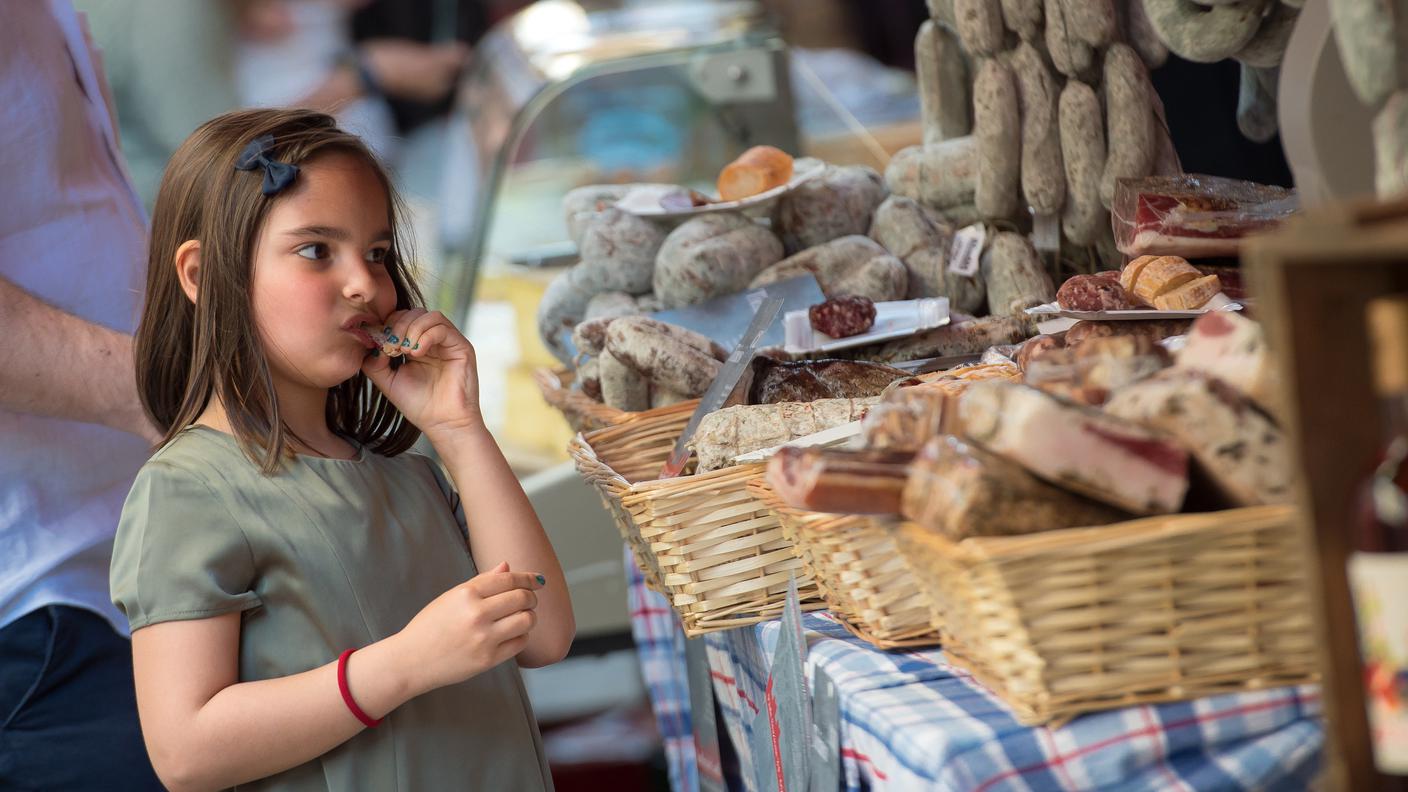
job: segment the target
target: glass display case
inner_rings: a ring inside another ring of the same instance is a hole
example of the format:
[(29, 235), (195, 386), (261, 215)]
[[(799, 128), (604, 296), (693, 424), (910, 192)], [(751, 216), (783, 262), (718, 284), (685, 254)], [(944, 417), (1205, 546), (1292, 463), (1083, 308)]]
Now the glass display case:
[(473, 301), (480, 270), (498, 264), (537, 266), (566, 263), (574, 252), (560, 210), (561, 196), (574, 187), (596, 183), (662, 181), (700, 186), (711, 186), (719, 166), (751, 145), (764, 142), (797, 152), (798, 139), (785, 46), (758, 3), (746, 0), (655, 0), (647, 3), (540, 0), (495, 29), (478, 45), (475, 63), (459, 89), (449, 137), (436, 302), (462, 319)]

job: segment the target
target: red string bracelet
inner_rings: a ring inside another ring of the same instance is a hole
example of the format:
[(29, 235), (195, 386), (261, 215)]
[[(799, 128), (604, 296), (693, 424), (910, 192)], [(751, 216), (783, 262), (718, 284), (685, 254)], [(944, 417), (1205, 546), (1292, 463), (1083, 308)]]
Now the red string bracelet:
[(338, 657), (337, 678), (339, 690), (346, 706), (357, 719), (367, 727), (377, 727), (383, 719), (373, 719), (362, 710), (355, 701), (352, 695), (347, 681), (346, 668), (348, 659), (356, 649), (346, 649)]

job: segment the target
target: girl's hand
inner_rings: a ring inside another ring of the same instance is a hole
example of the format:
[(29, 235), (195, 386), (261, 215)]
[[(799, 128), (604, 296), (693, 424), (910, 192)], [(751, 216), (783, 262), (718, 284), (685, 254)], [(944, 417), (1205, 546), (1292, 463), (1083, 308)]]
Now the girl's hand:
[(509, 565), (505, 562), (445, 592), (422, 609), (395, 637), (408, 664), (407, 672), (413, 693), (417, 695), (446, 685), (458, 683), (488, 670), (517, 655), (526, 646), (528, 633), (536, 623), (537, 590), (543, 586), (537, 575), (509, 572)]
[(369, 328), (374, 333), (388, 332), (400, 345), (403, 363), (393, 371), (390, 357), (380, 351), (369, 356), (363, 363), (362, 370), (378, 389), (382, 391), (407, 419), (433, 440), (438, 432), (482, 424), (479, 400), (475, 352), (471, 344), (442, 313), (415, 308), (391, 313), (383, 327)]

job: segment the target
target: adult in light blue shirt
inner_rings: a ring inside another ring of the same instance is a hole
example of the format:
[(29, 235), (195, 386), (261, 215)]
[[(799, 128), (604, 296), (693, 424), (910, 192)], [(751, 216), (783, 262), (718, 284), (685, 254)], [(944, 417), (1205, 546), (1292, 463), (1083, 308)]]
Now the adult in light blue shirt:
[(158, 434), (146, 418), (137, 399), (130, 335), (140, 308), (146, 231), (142, 206), (123, 165), (99, 59), (68, 0), (0, 0), (0, 212), (0, 428), (0, 789), (161, 789), (149, 764), (138, 727), (126, 622), (110, 601), (107, 582), (112, 541), (123, 500)]

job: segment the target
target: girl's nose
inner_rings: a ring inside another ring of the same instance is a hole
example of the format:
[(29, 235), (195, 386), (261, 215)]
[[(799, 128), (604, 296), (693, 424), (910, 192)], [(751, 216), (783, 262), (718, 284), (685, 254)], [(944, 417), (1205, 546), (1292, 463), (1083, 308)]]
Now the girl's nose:
[(349, 300), (354, 302), (371, 303), (377, 297), (377, 286), (376, 279), (368, 262), (358, 259), (353, 259), (346, 269), (347, 275), (344, 284), (344, 296)]

